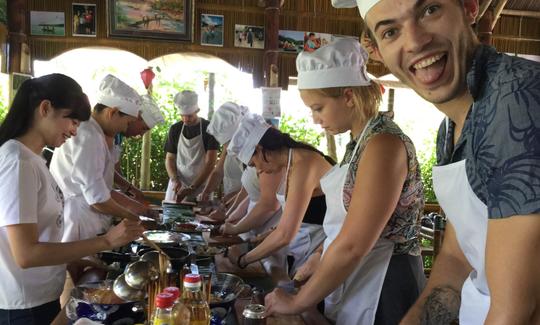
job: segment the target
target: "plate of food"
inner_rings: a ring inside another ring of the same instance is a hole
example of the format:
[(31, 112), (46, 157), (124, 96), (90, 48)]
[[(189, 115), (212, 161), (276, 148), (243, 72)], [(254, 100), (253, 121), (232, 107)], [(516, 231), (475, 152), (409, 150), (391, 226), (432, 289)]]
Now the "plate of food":
[(198, 256), (205, 257), (209, 257), (217, 255), (222, 254), (226, 251), (226, 247), (215, 246), (199, 245), (194, 248), (194, 250), (196, 255)]
[[(167, 231), (159, 230), (154, 230), (150, 231), (146, 231), (142, 233), (147, 236), (148, 239), (158, 244), (169, 244), (185, 242), (190, 240), (192, 238), (188, 234), (184, 234), (176, 232)], [(135, 241), (145, 244), (143, 238), (140, 238)]]

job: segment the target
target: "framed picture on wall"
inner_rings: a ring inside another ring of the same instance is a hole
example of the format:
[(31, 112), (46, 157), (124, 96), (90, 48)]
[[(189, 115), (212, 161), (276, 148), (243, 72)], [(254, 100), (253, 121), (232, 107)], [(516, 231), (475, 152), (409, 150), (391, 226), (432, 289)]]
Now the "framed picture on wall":
[(223, 15), (201, 14), (200, 28), (201, 32), (201, 45), (223, 47), (223, 37), (224, 17)]
[(72, 6), (72, 35), (75, 36), (92, 37), (96, 37), (97, 15), (96, 6), (95, 4), (77, 3), (73, 3)]
[(12, 73), (11, 72), (10, 77), (9, 102), (10, 101), (11, 102), (15, 96), (15, 95), (21, 86), (23, 82), (27, 80), (32, 78), (32, 76), (28, 74), (16, 73)]
[(265, 42), (264, 37), (264, 26), (259, 26), (245, 25), (235, 24), (235, 35), (234, 46), (237, 47), (253, 48), (258, 49), (264, 49)]
[(109, 23), (109, 35), (121, 37), (144, 38), (175, 40), (191, 40), (191, 29), (192, 9), (191, 0), (166, 1), (158, 0), (148, 0), (144, 1), (136, 0), (107, 0), (107, 8)]
[(64, 12), (33, 11), (30, 11), (30, 22), (31, 30), (30, 28), (31, 35), (38, 36), (65, 36), (65, 17)]

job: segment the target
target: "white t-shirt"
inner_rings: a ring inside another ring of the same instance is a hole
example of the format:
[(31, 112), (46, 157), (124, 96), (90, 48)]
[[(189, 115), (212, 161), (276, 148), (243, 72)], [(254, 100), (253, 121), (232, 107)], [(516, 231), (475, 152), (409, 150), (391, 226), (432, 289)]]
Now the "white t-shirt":
[(39, 242), (61, 242), (64, 224), (62, 213), (63, 209), (63, 195), (47, 168), (44, 159), (16, 140), (9, 140), (0, 147), (0, 309), (23, 309), (35, 307), (58, 299), (62, 292), (65, 279), (65, 265), (59, 265), (22, 269), (16, 264), (11, 251), (7, 235), (7, 226), (20, 224), (31, 223), (37, 224)]

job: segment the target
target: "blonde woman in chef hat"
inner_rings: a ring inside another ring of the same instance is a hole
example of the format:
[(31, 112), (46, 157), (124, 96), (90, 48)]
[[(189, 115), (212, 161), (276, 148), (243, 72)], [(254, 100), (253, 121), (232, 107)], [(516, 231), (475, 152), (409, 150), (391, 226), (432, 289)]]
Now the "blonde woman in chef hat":
[(278, 197), (282, 207), (282, 214), (275, 230), (271, 233), (254, 249), (239, 256), (229, 255), (241, 269), (249, 264), (276, 253), (287, 246), (290, 254), (294, 258), (293, 271), (303, 264), (310, 255), (324, 240), (324, 234), (322, 228), (326, 206), (325, 198), (319, 183), (320, 178), (333, 166), (331, 160), (311, 146), (294, 140), (287, 134), (283, 133), (267, 124), (260, 115), (251, 115), (242, 121), (238, 130), (234, 135), (228, 149), (229, 153), (234, 155), (245, 164), (251, 167), (255, 167), (258, 173), (277, 174), (284, 172), (279, 191), (285, 195)]
[(76, 138), (80, 123), (85, 123), (90, 117), (90, 105), (80, 86), (73, 79), (61, 74), (52, 74), (23, 81), (0, 128), (0, 278), (0, 324), (29, 325), (50, 324), (60, 311), (59, 298), (63, 288), (66, 271), (66, 263), (97, 252), (122, 246), (139, 237), (143, 229), (138, 222), (125, 220), (102, 236), (65, 243), (61, 242), (65, 226), (64, 207), (65, 197), (47, 168), (41, 154), (44, 146), (61, 147), (72, 137)]
[(310, 53), (304, 52), (297, 57), (298, 85), (303, 102), (311, 109), (314, 121), (333, 135), (351, 131), (351, 141), (348, 145), (344, 159), (323, 177), (320, 182), (326, 197), (328, 209), (325, 217), (324, 230), (327, 237), (324, 243), (322, 257), (318, 266), (307, 282), (296, 295), (289, 295), (279, 289), (266, 297), (268, 312), (273, 313), (299, 313), (325, 298), (325, 316), (337, 324), (397, 324), (417, 298), (424, 285), (424, 278), (419, 239), (419, 222), (423, 209), (423, 188), (414, 147), (411, 141), (392, 120), (390, 114), (377, 112), (381, 97), (379, 85), (370, 80), (366, 72), (367, 54), (355, 39), (343, 39)]

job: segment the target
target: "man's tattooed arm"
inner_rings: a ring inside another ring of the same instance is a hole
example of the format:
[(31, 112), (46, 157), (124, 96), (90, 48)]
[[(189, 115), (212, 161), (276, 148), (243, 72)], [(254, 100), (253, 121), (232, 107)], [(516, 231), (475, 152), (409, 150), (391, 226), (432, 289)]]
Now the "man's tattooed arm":
[(429, 296), (427, 297), (422, 311), (421, 320), (421, 325), (440, 325), (457, 324), (459, 314), (460, 302), (460, 293), (450, 286), (441, 286), (433, 289)]

